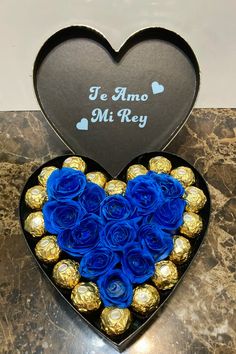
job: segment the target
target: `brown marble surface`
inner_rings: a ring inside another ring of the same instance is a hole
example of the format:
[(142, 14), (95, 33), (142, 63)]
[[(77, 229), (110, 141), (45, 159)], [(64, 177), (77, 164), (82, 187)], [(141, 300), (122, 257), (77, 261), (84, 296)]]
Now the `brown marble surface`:
[[(151, 327), (123, 353), (132, 354), (147, 353), (151, 354), (200, 353), (230, 354), (236, 352), (236, 304), (235, 240), (236, 230), (235, 222), (236, 214), (236, 153), (236, 109), (195, 109), (190, 117), (188, 122), (168, 148), (167, 150), (178, 154), (194, 165), (205, 177), (209, 184), (212, 201), (212, 215), (209, 229), (201, 248), (186, 276)], [(85, 354), (116, 353), (113, 349), (88, 327), (61, 298), (41, 274), (28, 250), (20, 229), (18, 218), (18, 203), (21, 190), (28, 177), (41, 163), (53, 157), (68, 152), (44, 120), (40, 112), (0, 112), (0, 238), (0, 275), (0, 353), (81, 353)]]

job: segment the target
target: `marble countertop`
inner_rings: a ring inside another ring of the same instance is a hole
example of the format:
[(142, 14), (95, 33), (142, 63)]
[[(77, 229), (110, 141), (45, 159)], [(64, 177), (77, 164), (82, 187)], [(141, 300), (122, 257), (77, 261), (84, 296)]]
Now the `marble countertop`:
[[(205, 353), (226, 354), (235, 353), (236, 347), (236, 305), (235, 268), (236, 250), (235, 243), (236, 227), (235, 223), (236, 213), (236, 141), (235, 137), (236, 127), (236, 109), (195, 109), (188, 122), (166, 149), (181, 156), (194, 165), (205, 177), (209, 185), (212, 201), (212, 215), (208, 232), (198, 253), (190, 269), (170, 300), (146, 332), (123, 352), (127, 354), (168, 354), (182, 353), (192, 354)], [(64, 154), (68, 151), (45, 121), (40, 112), (0, 112), (0, 230), (1, 234), (0, 253), (1, 280), (0, 285), (0, 353), (69, 353), (98, 354), (117, 352), (91, 330), (61, 298), (40, 272), (25, 243), (18, 220), (18, 209), (19, 197), (24, 184), (32, 172), (42, 163), (55, 156)]]

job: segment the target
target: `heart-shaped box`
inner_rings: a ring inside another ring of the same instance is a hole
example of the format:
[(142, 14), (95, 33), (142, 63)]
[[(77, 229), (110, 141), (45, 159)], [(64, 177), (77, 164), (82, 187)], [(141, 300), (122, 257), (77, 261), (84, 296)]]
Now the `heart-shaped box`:
[[(57, 32), (43, 45), (36, 59), (34, 69), (34, 85), (39, 104), (46, 118), (55, 131), (74, 154), (82, 155), (88, 166), (88, 171), (101, 170), (109, 177), (125, 180), (126, 171), (129, 166), (137, 163), (147, 166), (150, 158), (158, 155), (166, 157), (172, 162), (173, 168), (180, 166), (190, 167), (195, 174), (196, 186), (202, 189), (207, 198), (207, 202), (199, 214), (203, 220), (203, 229), (198, 237), (191, 240), (192, 255), (188, 261), (179, 267), (180, 279), (174, 288), (162, 292), (160, 306), (149, 316), (134, 315), (134, 319), (128, 331), (116, 337), (110, 337), (100, 330), (99, 313), (87, 315), (81, 314), (74, 308), (85, 321), (114, 347), (122, 351), (154, 318), (162, 305), (173, 292), (188, 268), (202, 241), (207, 229), (210, 213), (210, 197), (206, 183), (195, 168), (178, 156), (163, 152), (156, 152), (166, 147), (186, 121), (196, 99), (199, 87), (199, 67), (193, 51), (181, 37), (170, 31), (159, 28), (148, 28), (137, 33), (128, 39), (117, 53), (103, 36), (94, 30), (86, 27), (70, 27)], [(20, 203), (20, 219), (26, 241), (40, 268), (66, 301), (73, 307), (70, 301), (70, 292), (57, 287), (52, 280), (52, 266), (46, 265), (37, 260), (34, 249), (36, 242), (24, 229), (24, 220), (30, 211), (25, 202), (25, 193), (31, 187), (38, 184), (37, 177), (43, 167), (52, 165), (60, 168), (66, 156), (61, 156), (46, 163), (33, 173), (26, 184), (22, 193)]]

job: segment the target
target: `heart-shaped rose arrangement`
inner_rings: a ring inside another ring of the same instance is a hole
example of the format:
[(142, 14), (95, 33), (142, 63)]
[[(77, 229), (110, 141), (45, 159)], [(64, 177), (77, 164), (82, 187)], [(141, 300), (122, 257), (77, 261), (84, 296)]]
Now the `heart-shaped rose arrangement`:
[[(127, 178), (108, 180), (102, 169), (95, 171), (81, 157), (73, 156), (62, 159), (54, 166), (47, 165), (38, 172), (23, 192), (21, 204), (21, 219), (25, 234), (31, 248), (54, 283), (63, 291), (67, 291), (67, 297), (79, 312), (86, 315), (96, 314), (95, 319), (96, 326), (111, 337), (118, 337), (125, 333), (131, 334), (136, 329), (139, 319), (143, 323), (160, 305), (178, 281), (201, 242), (197, 241), (206, 229), (209, 215), (202, 217), (198, 214), (205, 204), (209, 204), (207, 189), (203, 191), (199, 188), (199, 178), (195, 181), (195, 173), (189, 167), (177, 165), (165, 157), (165, 152), (157, 156), (149, 154), (148, 164), (131, 164), (123, 174)], [(38, 179), (38, 185), (34, 182)], [(87, 167), (89, 172), (85, 173)]]

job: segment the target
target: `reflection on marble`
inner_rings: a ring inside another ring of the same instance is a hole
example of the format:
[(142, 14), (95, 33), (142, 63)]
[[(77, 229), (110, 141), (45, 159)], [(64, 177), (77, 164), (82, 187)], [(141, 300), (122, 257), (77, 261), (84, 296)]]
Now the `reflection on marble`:
[[(236, 120), (236, 109), (195, 109), (190, 117), (188, 122), (170, 145), (167, 150), (178, 154), (194, 165), (205, 177), (209, 184), (212, 200), (212, 217), (208, 233), (198, 254), (189, 270), (173, 296), (150, 327), (124, 353), (131, 354), (148, 353), (152, 354), (199, 353), (203, 354), (207, 353), (226, 354), (235, 353), (236, 347), (235, 331), (236, 327), (235, 249), (236, 185), (236, 142), (235, 138)], [(0, 353), (81, 353), (93, 354), (116, 353), (113, 349), (89, 328), (60, 297), (39, 271), (24, 241), (18, 221), (18, 205), (21, 188), (34, 169), (43, 162), (55, 156), (64, 154), (67, 150), (44, 120), (40, 112), (0, 112), (0, 179), (0, 223), (1, 239), (0, 248), (1, 262), (0, 303), (1, 307), (0, 322)]]

